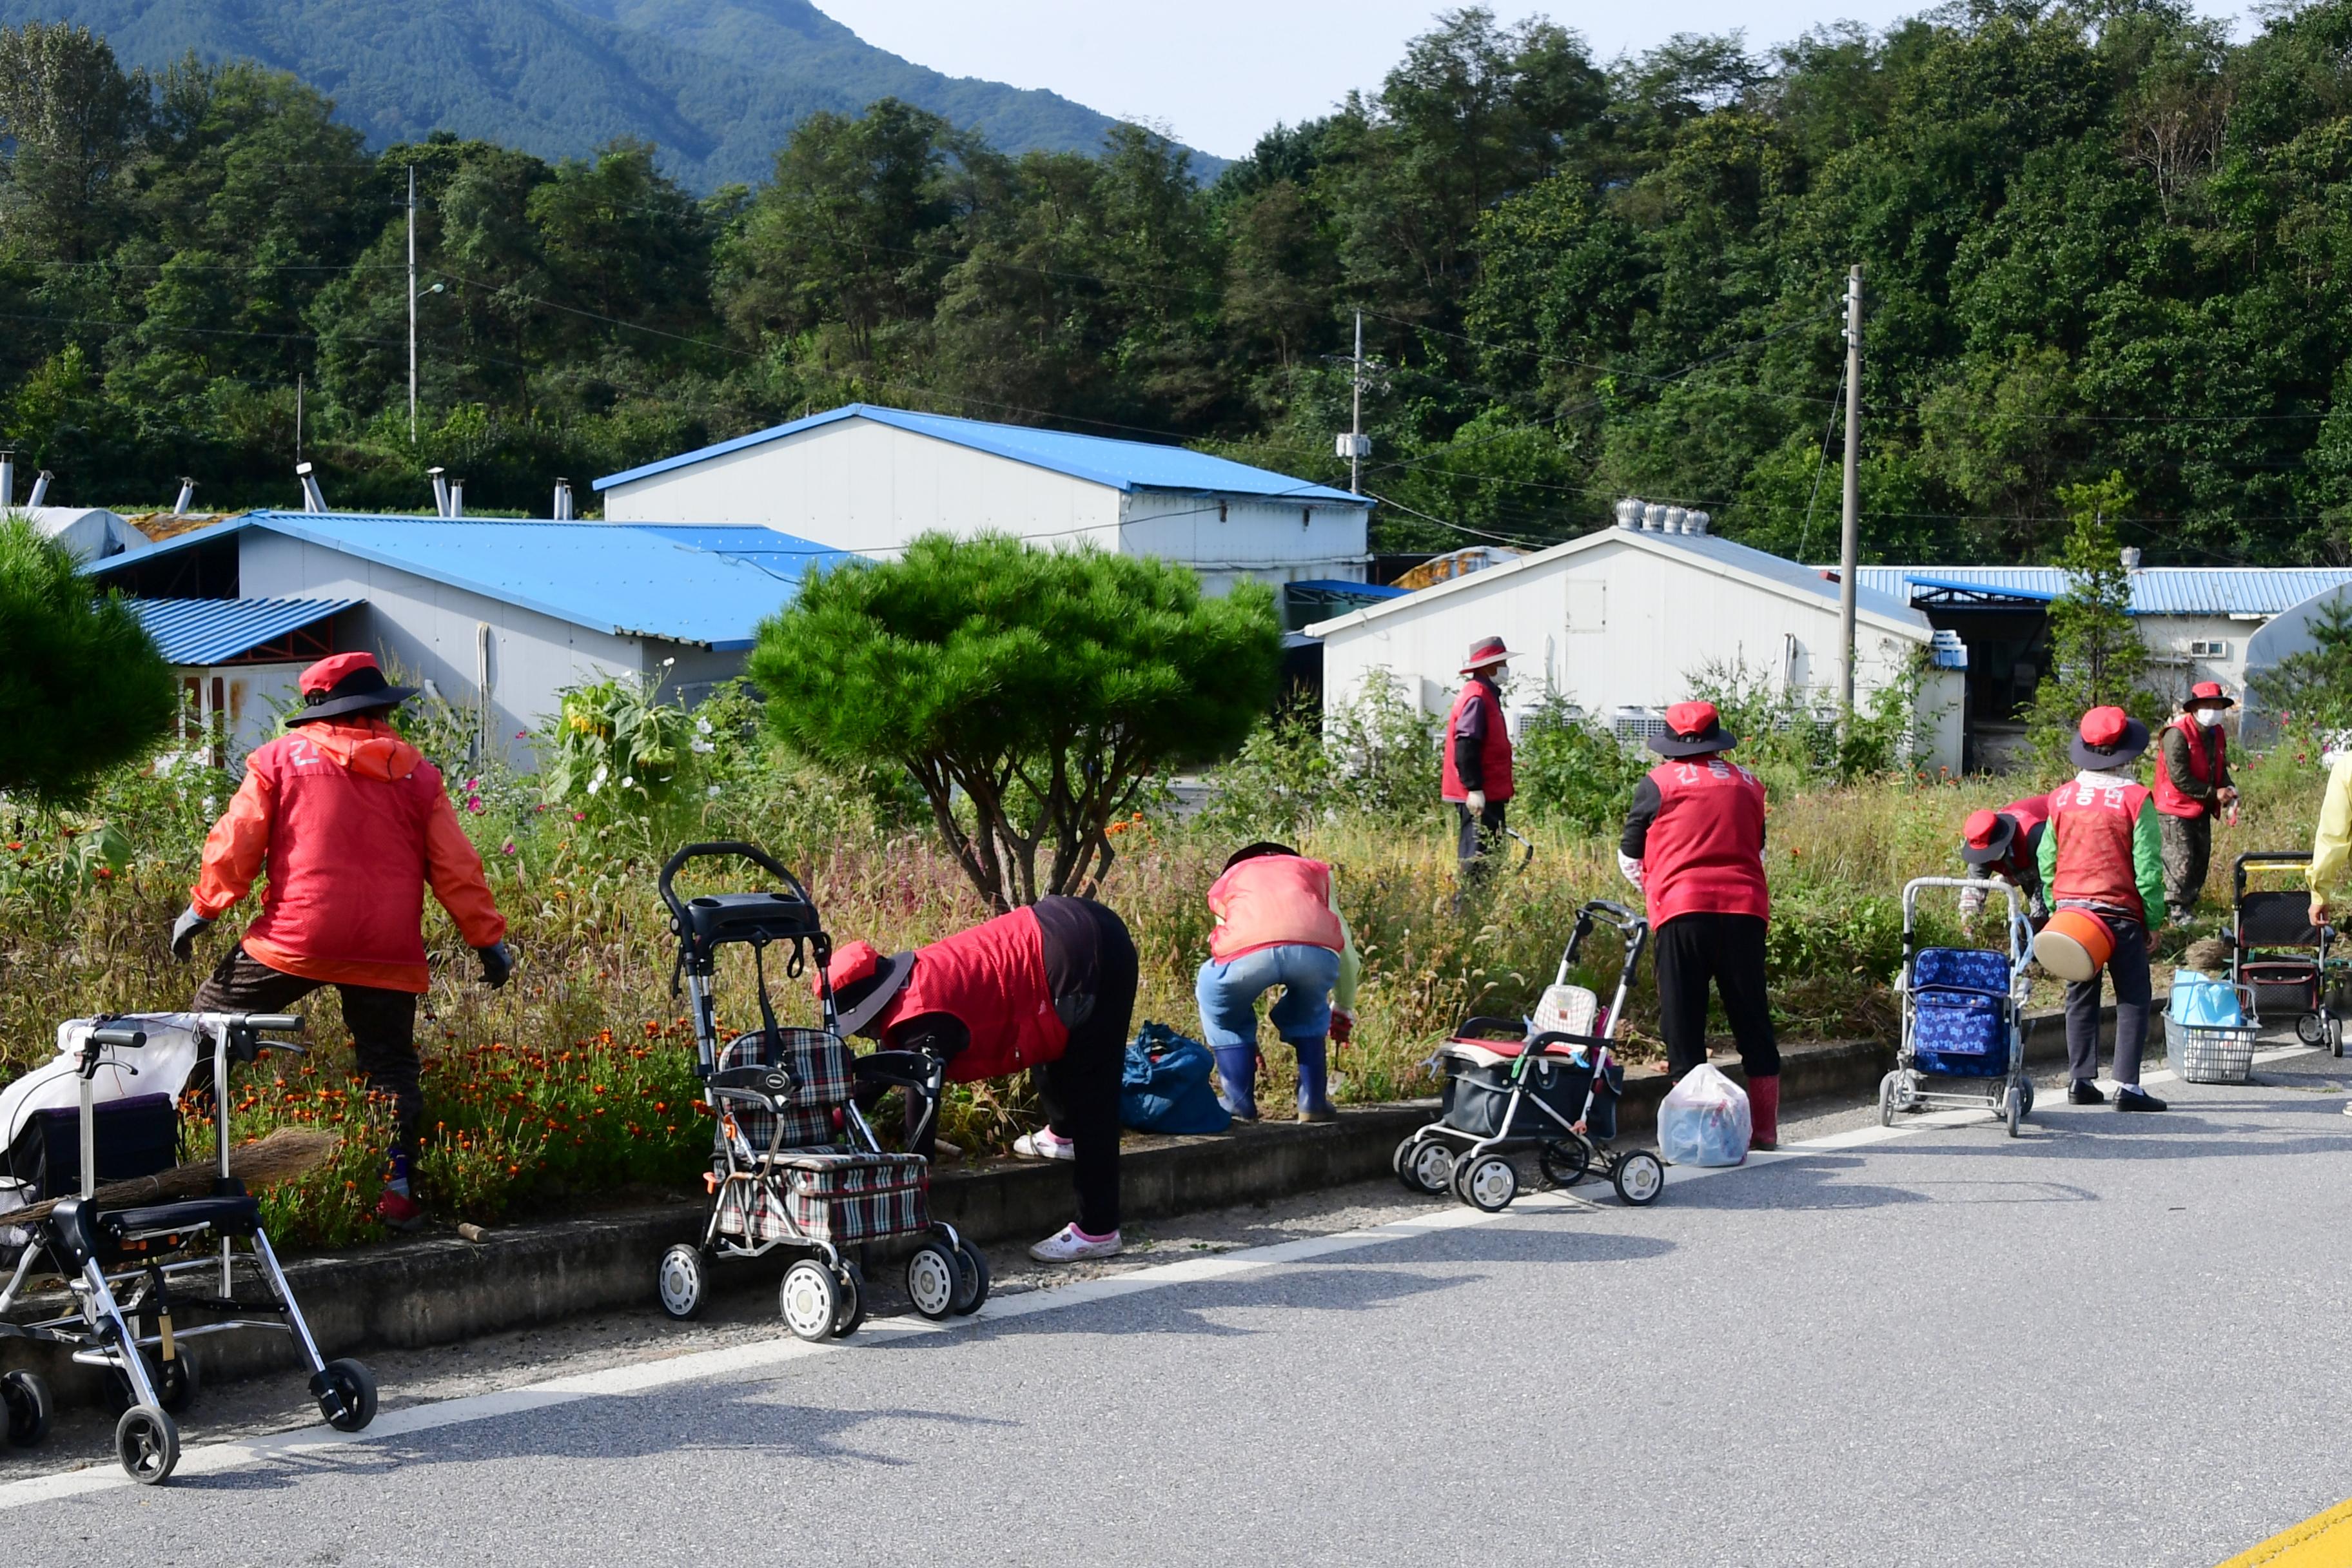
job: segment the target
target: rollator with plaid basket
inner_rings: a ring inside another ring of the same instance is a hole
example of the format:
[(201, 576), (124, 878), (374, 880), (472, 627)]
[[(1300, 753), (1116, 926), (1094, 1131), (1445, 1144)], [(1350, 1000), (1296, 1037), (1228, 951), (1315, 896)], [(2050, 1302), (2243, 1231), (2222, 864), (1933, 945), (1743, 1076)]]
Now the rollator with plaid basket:
[[(1597, 1164), (1607, 1173), (1622, 1202), (1640, 1206), (1654, 1202), (1663, 1189), (1664, 1164), (1652, 1151), (1612, 1151), (1623, 1071), (1612, 1047), (1650, 931), (1645, 918), (1620, 904), (1596, 900), (1580, 907), (1553, 984), (1546, 989), (1532, 1017), (1521, 1022), (1476, 1016), (1464, 1022), (1433, 1058), (1446, 1072), (1440, 1118), (1402, 1140), (1392, 1156), (1392, 1168), (1407, 1189), (1433, 1194), (1448, 1194), (1486, 1212), (1500, 1212), (1517, 1197), (1520, 1180), (1514, 1155), (1533, 1149), (1546, 1184), (1563, 1189), (1580, 1182)], [(1569, 974), (1586, 940), (1598, 924), (1608, 924), (1623, 937), (1622, 961), (1613, 998), (1604, 1010), (1591, 989), (1569, 984)]]
[[(2035, 1097), (2023, 1060), (2023, 1010), (2030, 985), (2032, 931), (2024, 892), (2003, 879), (1916, 878), (1903, 889), (1903, 963), (1900, 979), (1901, 1034), (1895, 1068), (1881, 1080), (1881, 1121), (1890, 1127), (1898, 1114), (1929, 1109), (1982, 1110), (2005, 1119), (2010, 1136), (2018, 1136)], [(1918, 898), (1925, 889), (1972, 889), (2005, 895), (2009, 915), (2006, 951), (1920, 946), (1916, 939)]]
[[(831, 943), (808, 892), (788, 869), (752, 844), (727, 841), (687, 845), (664, 865), (658, 885), (679, 947), (672, 994), (682, 981), (695, 1028), (699, 1075), (717, 1121), (709, 1187), (711, 1210), (701, 1243), (674, 1245), (661, 1259), (657, 1283), (661, 1307), (673, 1319), (692, 1319), (707, 1302), (711, 1260), (758, 1258), (781, 1247), (797, 1252), (779, 1288), (782, 1316), (793, 1334), (813, 1342), (849, 1335), (866, 1312), (862, 1275), (847, 1249), (919, 1237), (906, 1263), (906, 1291), (919, 1313), (934, 1320), (977, 1311), (991, 1283), (983, 1256), (948, 1225), (929, 1220), (927, 1159), (918, 1153), (883, 1152), (857, 1097), (898, 1088), (918, 1109), (909, 1142), (918, 1142), (939, 1111), (944, 1064), (920, 1053), (882, 1050), (856, 1058), (841, 1036), (827, 971)], [(761, 1026), (720, 1045), (716, 995), (719, 954), (730, 945), (750, 948)], [(677, 896), (674, 879), (689, 861), (730, 858), (751, 861), (782, 890)], [(784, 1026), (775, 1015), (764, 964), (771, 946), (781, 947), (786, 980), (814, 973), (821, 1027)]]

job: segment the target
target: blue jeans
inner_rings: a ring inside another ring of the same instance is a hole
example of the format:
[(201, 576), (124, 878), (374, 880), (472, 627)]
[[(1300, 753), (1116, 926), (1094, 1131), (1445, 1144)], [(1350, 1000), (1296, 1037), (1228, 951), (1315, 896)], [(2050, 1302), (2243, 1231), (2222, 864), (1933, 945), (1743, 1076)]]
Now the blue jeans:
[(1206, 1043), (1215, 1050), (1254, 1046), (1257, 1037), (1256, 1002), (1265, 992), (1279, 984), (1286, 989), (1267, 1014), (1282, 1038), (1291, 1043), (1318, 1041), (1328, 1034), (1330, 1020), (1330, 994), (1339, 979), (1339, 952), (1309, 944), (1286, 944), (1255, 950), (1225, 963), (1211, 960), (1200, 969), (1195, 991)]

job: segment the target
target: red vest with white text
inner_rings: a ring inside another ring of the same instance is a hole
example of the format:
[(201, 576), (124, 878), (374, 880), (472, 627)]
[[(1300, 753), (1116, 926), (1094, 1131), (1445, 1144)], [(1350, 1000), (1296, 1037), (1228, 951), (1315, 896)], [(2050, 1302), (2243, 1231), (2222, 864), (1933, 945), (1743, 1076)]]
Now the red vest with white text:
[(949, 1060), (946, 1072), (949, 1081), (966, 1082), (1000, 1077), (1059, 1058), (1066, 1047), (1069, 1033), (1054, 1008), (1045, 966), (1042, 929), (1034, 910), (1024, 906), (916, 951), (911, 975), (893, 1010), (895, 1017), (905, 1021), (930, 1012), (953, 1016), (970, 1031), (970, 1045)]
[(2136, 784), (2102, 787), (2077, 780), (2052, 792), (2048, 833), (2055, 836), (2055, 871), (2048, 895), (2053, 903), (2075, 902), (2100, 905), (2126, 912), (2132, 919), (2146, 922), (2146, 910), (2138, 889), (2134, 837), (2139, 814), (2151, 791)]
[[(2192, 714), (2183, 713), (2167, 727), (2182, 731), (2188, 739), (2189, 772), (2197, 782), (2210, 784), (2221, 773), (2227, 756), (2227, 737), (2219, 726), (2209, 731), (2197, 723)], [(2155, 774), (2154, 795), (2158, 812), (2179, 818), (2195, 818), (2208, 815), (2208, 803), (2183, 795), (2173, 785), (2169, 768), (2159, 757)]]
[(1472, 702), (1484, 703), (1486, 712), (1481, 758), (1484, 778), (1483, 792), (1488, 802), (1498, 804), (1511, 799), (1513, 793), (1513, 752), (1506, 720), (1493, 689), (1481, 680), (1468, 679), (1451, 708), (1444, 733), (1442, 764), (1442, 799), (1454, 802), (1465, 801), (1467, 792), (1459, 776), (1454, 755), (1454, 740), (1460, 718)]
[(1653, 769), (1648, 776), (1660, 792), (1661, 805), (1647, 832), (1643, 859), (1643, 885), (1650, 922), (1654, 930), (1681, 914), (1709, 911), (1769, 918), (1769, 903), (1762, 860), (1766, 795), (1757, 776), (1719, 755), (1669, 761)]

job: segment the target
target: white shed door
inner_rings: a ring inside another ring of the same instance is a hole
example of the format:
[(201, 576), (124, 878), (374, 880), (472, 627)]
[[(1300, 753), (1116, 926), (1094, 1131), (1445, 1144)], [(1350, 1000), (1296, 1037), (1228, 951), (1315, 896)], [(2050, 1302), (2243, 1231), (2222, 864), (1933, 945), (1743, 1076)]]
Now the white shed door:
[(1606, 579), (1599, 577), (1570, 576), (1566, 582), (1568, 630), (1574, 636), (1604, 634), (1606, 630)]

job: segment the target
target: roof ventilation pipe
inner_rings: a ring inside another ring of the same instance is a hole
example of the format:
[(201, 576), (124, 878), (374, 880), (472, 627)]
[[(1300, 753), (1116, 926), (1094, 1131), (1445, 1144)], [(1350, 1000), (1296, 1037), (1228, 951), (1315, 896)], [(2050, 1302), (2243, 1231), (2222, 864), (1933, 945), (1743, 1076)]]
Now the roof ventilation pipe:
[(432, 485), (435, 503), (435, 513), (436, 517), (446, 518), (450, 516), (448, 489), (445, 468), (438, 466), (428, 468), (427, 474)]
[(37, 509), (45, 506), (48, 488), (53, 477), (50, 470), (42, 469), (37, 472), (27, 502), (28, 509)]
[(451, 519), (463, 518), (463, 479), (452, 479), (447, 481), (447, 510), (446, 515)]
[(569, 479), (560, 478), (555, 481), (551, 516), (554, 521), (575, 521), (572, 489)]
[(1663, 521), (1663, 531), (1671, 535), (1680, 535), (1685, 531), (1686, 510), (1679, 506), (1667, 506)]
[(1711, 524), (1711, 516), (1706, 510), (1692, 510), (1686, 513), (1685, 521), (1685, 532), (1689, 535), (1704, 537), (1708, 534)]
[(0, 509), (13, 508), (15, 504), (15, 468), (13, 452), (0, 450)]
[(1645, 531), (1660, 531), (1663, 527), (1665, 507), (1660, 503), (1644, 503), (1641, 529)]
[[(2124, 547), (2120, 553), (2120, 559), (2123, 568), (2127, 571), (2137, 571), (2140, 567), (2143, 553), (2138, 547)], [(33, 503), (38, 505), (37, 500)]]
[(321, 489), (314, 473), (313, 465), (307, 460), (296, 464), (296, 472), (303, 491), (305, 511), (310, 513), (326, 513), (329, 510)]
[(173, 516), (184, 517), (189, 513), (196, 483), (191, 477), (183, 477), (180, 481), (180, 488), (173, 508)]
[(1629, 497), (1620, 500), (1615, 505), (1614, 511), (1616, 526), (1621, 530), (1639, 531), (1644, 504), (1638, 499)]

